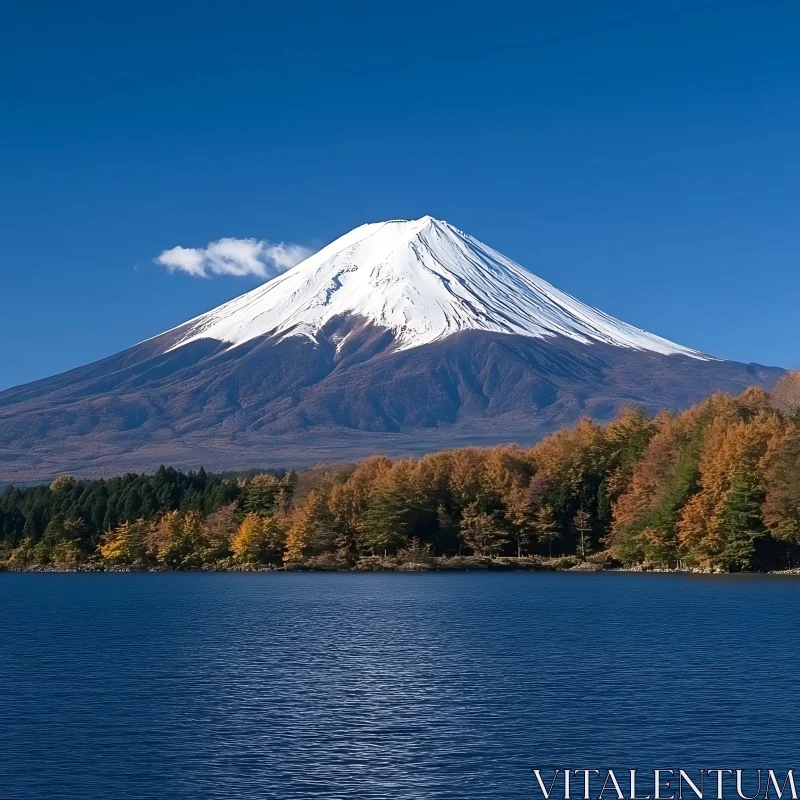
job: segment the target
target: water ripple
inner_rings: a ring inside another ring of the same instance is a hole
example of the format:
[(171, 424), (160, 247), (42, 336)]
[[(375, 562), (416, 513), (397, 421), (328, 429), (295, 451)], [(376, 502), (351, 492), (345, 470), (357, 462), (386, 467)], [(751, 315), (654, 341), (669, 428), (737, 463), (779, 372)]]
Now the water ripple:
[(0, 797), (12, 800), (105, 800), (121, 794), (128, 800), (227, 798), (357, 800), (513, 800), (538, 796), (530, 767), (798, 767), (794, 743), (800, 733), (800, 683), (793, 621), (800, 608), (800, 581), (752, 576), (700, 578), (669, 575), (471, 574), (284, 574), (0, 575)]

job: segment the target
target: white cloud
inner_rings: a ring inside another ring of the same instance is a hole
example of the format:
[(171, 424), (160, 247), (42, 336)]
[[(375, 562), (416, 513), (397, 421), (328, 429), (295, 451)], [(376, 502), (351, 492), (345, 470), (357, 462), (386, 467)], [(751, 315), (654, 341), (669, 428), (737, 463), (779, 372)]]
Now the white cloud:
[(253, 239), (223, 238), (208, 244), (207, 248), (188, 248), (177, 246), (162, 252), (154, 261), (165, 267), (171, 272), (182, 272), (195, 277), (211, 277), (212, 275), (255, 276), (266, 279), (274, 276), (288, 269), (311, 255), (312, 251), (300, 245), (282, 242), (278, 243)]

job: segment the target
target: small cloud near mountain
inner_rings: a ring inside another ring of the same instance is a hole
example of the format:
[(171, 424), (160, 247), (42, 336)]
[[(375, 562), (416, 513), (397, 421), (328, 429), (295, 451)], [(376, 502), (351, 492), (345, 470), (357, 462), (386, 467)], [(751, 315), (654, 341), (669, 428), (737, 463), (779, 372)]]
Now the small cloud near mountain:
[(154, 261), (171, 272), (181, 272), (194, 277), (207, 278), (217, 275), (225, 275), (241, 277), (252, 276), (268, 279), (290, 268), (311, 255), (313, 251), (301, 245), (282, 242), (273, 242), (251, 238), (241, 239), (226, 237), (210, 243), (204, 248), (189, 248), (178, 246), (163, 251)]

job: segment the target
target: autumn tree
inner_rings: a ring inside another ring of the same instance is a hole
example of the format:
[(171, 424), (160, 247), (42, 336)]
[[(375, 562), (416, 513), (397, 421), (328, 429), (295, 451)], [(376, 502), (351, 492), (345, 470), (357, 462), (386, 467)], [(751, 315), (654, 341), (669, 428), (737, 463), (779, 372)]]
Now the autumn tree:
[(300, 503), (295, 506), (286, 523), (287, 527), (285, 546), (283, 557), (284, 564), (294, 564), (301, 563), (309, 557), (335, 551), (336, 534), (330, 515), (325, 490), (312, 490)]
[(141, 567), (147, 562), (146, 538), (150, 527), (142, 518), (134, 522), (125, 522), (103, 535), (98, 548), (98, 553), (104, 563), (115, 566), (122, 565)]
[(204, 516), (201, 521), (201, 540), (208, 549), (219, 558), (224, 558), (230, 555), (230, 543), (237, 529), (237, 523), (238, 511), (236, 503), (229, 503)]
[(559, 537), (558, 527), (555, 521), (552, 507), (548, 505), (542, 505), (536, 511), (533, 525), (538, 541), (547, 545), (548, 555), (552, 559), (552, 542)]
[(747, 420), (730, 421), (718, 416), (707, 428), (700, 461), (700, 489), (685, 506), (679, 524), (679, 544), (688, 562), (708, 568), (731, 568), (742, 569), (750, 567), (756, 539), (764, 533), (759, 509), (764, 498), (762, 466), (769, 442), (780, 430), (781, 422), (775, 415), (763, 412)]
[(542, 501), (553, 508), (555, 515), (566, 528), (578, 510), (584, 509), (596, 519), (603, 513), (610, 515), (610, 502), (605, 507), (603, 502), (608, 490), (603, 486), (614, 465), (615, 446), (609, 440), (606, 429), (589, 419), (581, 419), (574, 429), (562, 429), (531, 448), (531, 457), (536, 467), (538, 480), (544, 481), (547, 489)]
[(591, 515), (586, 511), (582, 509), (575, 513), (572, 522), (573, 527), (578, 534), (579, 548), (579, 554), (583, 560), (591, 549), (590, 544), (589, 536), (593, 529)]
[(251, 512), (244, 518), (231, 542), (231, 548), (238, 561), (242, 563), (269, 564), (277, 564), (281, 562), (285, 543), (285, 535), (279, 520), (275, 514), (263, 518)]
[(678, 540), (678, 526), (685, 506), (699, 489), (701, 456), (708, 426), (718, 419), (723, 427), (742, 419), (742, 407), (733, 397), (719, 393), (680, 415), (661, 412), (652, 422), (653, 432), (640, 458), (633, 467), (627, 487), (613, 504), (613, 525), (608, 541), (613, 555), (623, 561), (667, 566), (679, 561)]
[(476, 556), (491, 556), (499, 554), (506, 540), (506, 535), (498, 524), (495, 516), (482, 511), (478, 502), (473, 502), (466, 507), (463, 512), (460, 527), (461, 535), (465, 543)]
[(54, 493), (59, 493), (71, 490), (76, 486), (78, 482), (75, 476), (67, 474), (62, 474), (50, 483), (50, 490)]
[(800, 370), (793, 370), (786, 373), (781, 377), (769, 396), (771, 404), (789, 418), (800, 421)]
[(522, 556), (523, 551), (527, 551), (537, 532), (536, 523), (536, 517), (537, 511), (530, 501), (530, 494), (527, 487), (515, 483), (506, 489), (503, 499), (505, 510), (505, 518), (508, 524), (510, 538), (514, 544), (518, 558)]
[(163, 516), (148, 532), (147, 541), (148, 550), (160, 565), (173, 569), (195, 569), (215, 564), (220, 556), (219, 543), (210, 540), (203, 528), (201, 515), (197, 512), (185, 512), (173, 511)]

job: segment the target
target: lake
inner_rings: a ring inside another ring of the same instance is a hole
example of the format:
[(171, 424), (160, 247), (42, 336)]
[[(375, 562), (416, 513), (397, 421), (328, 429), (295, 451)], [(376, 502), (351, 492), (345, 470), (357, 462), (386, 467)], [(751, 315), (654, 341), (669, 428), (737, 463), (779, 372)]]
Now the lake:
[(800, 767), (800, 651), (795, 624), (800, 617), (800, 581), (792, 577), (473, 572), (469, 573), (0, 574), (0, 798), (7, 800), (268, 798), (512, 800), (541, 797), (530, 768)]

